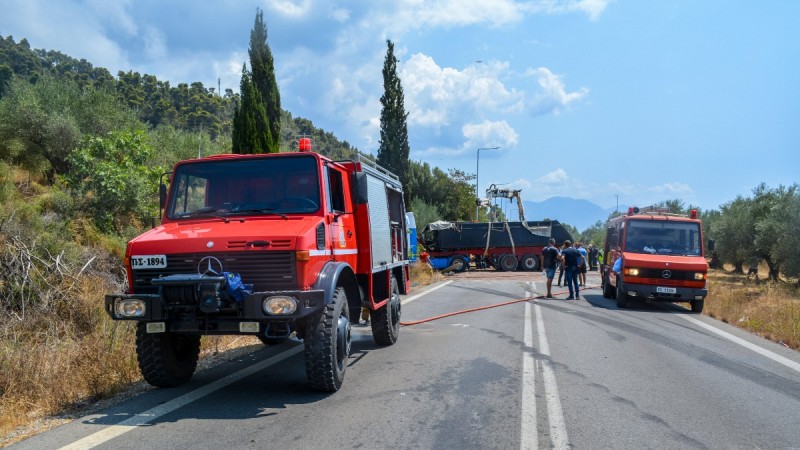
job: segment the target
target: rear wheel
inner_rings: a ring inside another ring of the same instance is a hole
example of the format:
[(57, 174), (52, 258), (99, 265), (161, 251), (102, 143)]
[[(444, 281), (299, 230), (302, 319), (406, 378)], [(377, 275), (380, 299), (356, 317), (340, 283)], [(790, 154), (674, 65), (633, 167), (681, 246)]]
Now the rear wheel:
[(399, 336), (400, 327), (401, 305), (398, 285), (394, 276), (392, 276), (390, 283), (391, 292), (389, 301), (383, 306), (372, 313), (372, 320), (371, 324), (374, 339), (377, 344), (386, 346), (395, 344)]
[(528, 254), (521, 257), (520, 263), (522, 270), (527, 271), (535, 271), (539, 269), (539, 259), (536, 255)]
[(700, 313), (703, 311), (704, 307), (704, 300), (694, 300), (690, 302), (691, 304), (691, 311), (694, 313)]
[(518, 261), (516, 257), (512, 254), (505, 254), (500, 257), (499, 264), (501, 270), (510, 272), (516, 270), (518, 266)]
[(338, 287), (334, 293), (332, 303), (326, 306), (322, 313), (308, 318), (305, 333), (305, 359), (307, 380), (313, 390), (335, 392), (341, 387), (344, 377), (351, 347), (351, 328), (346, 293), (343, 287)]
[(624, 308), (628, 306), (628, 297), (622, 288), (621, 284), (618, 280), (617, 285), (615, 290), (617, 307)]
[(137, 356), (140, 370), (145, 380), (150, 384), (157, 387), (174, 387), (188, 382), (196, 369), (200, 348), (200, 336), (168, 333), (146, 333), (146, 323), (141, 322), (137, 324), (136, 341)]

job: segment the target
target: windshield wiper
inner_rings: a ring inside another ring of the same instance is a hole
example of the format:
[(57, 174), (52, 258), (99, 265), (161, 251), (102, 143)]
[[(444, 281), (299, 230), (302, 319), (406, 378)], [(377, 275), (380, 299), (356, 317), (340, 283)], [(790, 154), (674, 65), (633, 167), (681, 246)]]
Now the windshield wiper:
[(224, 215), (219, 213), (220, 210), (218, 208), (210, 207), (204, 207), (187, 213), (181, 214), (177, 216), (178, 218), (201, 217), (216, 217), (222, 219), (226, 223), (230, 222)]
[(253, 213), (266, 214), (277, 215), (287, 220), (288, 220), (288, 216), (285, 214), (280, 212), (276, 212), (274, 208), (251, 208), (247, 209), (241, 209), (230, 212), (231, 215), (236, 214), (236, 215), (241, 214), (248, 214)]

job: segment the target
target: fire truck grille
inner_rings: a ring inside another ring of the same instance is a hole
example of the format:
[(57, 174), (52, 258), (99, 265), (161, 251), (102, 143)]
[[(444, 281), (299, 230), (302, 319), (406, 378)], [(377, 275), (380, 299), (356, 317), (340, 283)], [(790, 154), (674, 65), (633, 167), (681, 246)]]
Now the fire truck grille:
[(167, 268), (157, 269), (141, 269), (133, 271), (134, 285), (134, 292), (138, 294), (158, 294), (158, 287), (151, 284), (150, 280), (157, 277), (179, 274), (198, 274), (198, 265), (201, 259), (207, 256), (211, 256), (219, 259), (225, 272), (238, 273), (245, 284), (252, 284), (255, 291), (282, 290), (297, 289), (297, 278), (294, 252), (274, 252), (238, 252), (167, 255)]
[[(639, 276), (646, 278), (651, 278), (665, 280), (680, 281), (693, 280), (694, 272), (678, 270), (652, 269), (642, 269)], [(668, 272), (667, 276), (665, 276), (665, 272)]]

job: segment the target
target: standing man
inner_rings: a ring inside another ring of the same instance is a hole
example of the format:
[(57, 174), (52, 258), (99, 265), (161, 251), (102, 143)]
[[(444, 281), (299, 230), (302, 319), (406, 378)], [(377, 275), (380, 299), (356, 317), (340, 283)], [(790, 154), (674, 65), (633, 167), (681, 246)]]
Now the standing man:
[(562, 262), (565, 272), (565, 281), (569, 289), (569, 296), (566, 300), (580, 299), (579, 293), (578, 272), (578, 264), (580, 263), (582, 256), (578, 250), (572, 247), (571, 241), (567, 240), (564, 243), (565, 248), (562, 252), (561, 257)]
[(547, 290), (546, 299), (554, 298), (551, 292), (552, 282), (556, 272), (557, 264), (560, 258), (560, 251), (554, 246), (555, 242), (555, 238), (550, 238), (547, 247), (544, 248), (542, 252), (543, 260), (543, 266), (546, 277), (546, 282)]
[(582, 259), (579, 263), (578, 267), (578, 271), (579, 281), (581, 286), (586, 286), (586, 277), (588, 261), (588, 254), (586, 250), (580, 242), (576, 242), (575, 246), (576, 250), (580, 252)]
[(590, 270), (596, 272), (598, 264), (598, 254), (599, 252), (597, 247), (590, 243), (588, 249), (589, 254)]

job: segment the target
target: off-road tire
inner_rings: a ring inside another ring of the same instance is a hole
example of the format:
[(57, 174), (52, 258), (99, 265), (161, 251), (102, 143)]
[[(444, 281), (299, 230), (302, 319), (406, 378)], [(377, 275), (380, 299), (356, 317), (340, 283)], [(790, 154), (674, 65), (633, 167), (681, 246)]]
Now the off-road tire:
[(704, 300), (694, 300), (690, 302), (691, 305), (691, 309), (692, 313), (702, 313), (702, 312), (704, 308)]
[(618, 280), (617, 285), (615, 290), (616, 298), (616, 303), (618, 308), (624, 308), (628, 306), (628, 297), (624, 290), (620, 288), (620, 283)]
[[(305, 360), (307, 380), (310, 388), (319, 391), (335, 392), (341, 387), (347, 366), (351, 345), (351, 332), (346, 292), (343, 287), (337, 287), (333, 295), (333, 301), (325, 307), (322, 313), (311, 317), (307, 319), (304, 342), (305, 348)], [(346, 324), (343, 345), (339, 344), (339, 318), (345, 318)]]
[(372, 319), (371, 324), (373, 336), (376, 344), (384, 346), (392, 345), (398, 340), (400, 329), (401, 303), (400, 301), (398, 283), (393, 275), (390, 282), (391, 294), (390, 300), (383, 306), (372, 313)]
[(200, 335), (193, 335), (168, 333), (146, 333), (146, 323), (140, 321), (137, 325), (136, 338), (136, 346), (139, 368), (145, 380), (151, 385), (162, 388), (179, 386), (190, 380), (196, 368), (200, 350)]
[(535, 271), (539, 269), (539, 259), (536, 255), (528, 254), (522, 257), (520, 261), (520, 266), (523, 271)]
[(506, 272), (516, 271), (518, 265), (518, 261), (516, 257), (512, 254), (505, 254), (500, 257), (498, 262), (499, 268), (503, 271), (508, 271)]

